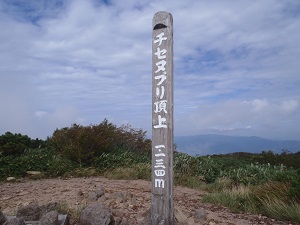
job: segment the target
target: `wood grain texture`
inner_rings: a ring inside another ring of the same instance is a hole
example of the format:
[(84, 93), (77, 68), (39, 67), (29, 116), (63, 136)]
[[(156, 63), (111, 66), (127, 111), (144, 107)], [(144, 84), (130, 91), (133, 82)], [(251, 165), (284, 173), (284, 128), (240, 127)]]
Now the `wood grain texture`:
[(152, 225), (168, 225), (173, 224), (173, 140), (173, 132), (174, 128), (173, 123), (174, 99), (173, 94), (173, 19), (171, 14), (167, 12), (159, 12), (154, 15), (152, 27), (153, 31), (152, 40), (152, 120), (152, 206), (151, 213)]

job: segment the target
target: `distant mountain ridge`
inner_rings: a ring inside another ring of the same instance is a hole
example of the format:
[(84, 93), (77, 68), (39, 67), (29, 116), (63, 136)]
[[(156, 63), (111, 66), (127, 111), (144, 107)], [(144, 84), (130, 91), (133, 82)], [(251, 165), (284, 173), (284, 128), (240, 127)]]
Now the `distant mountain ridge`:
[(300, 141), (292, 140), (273, 140), (252, 136), (248, 137), (244, 136), (234, 136), (211, 134), (205, 134), (207, 135), (180, 136), (174, 137), (174, 141), (177, 146), (178, 151), (187, 153), (191, 155), (197, 155), (226, 154), (236, 152), (241, 152), (260, 153), (264, 151), (272, 150), (273, 152), (280, 153), (284, 149), (288, 150), (292, 152), (296, 152), (300, 151)]

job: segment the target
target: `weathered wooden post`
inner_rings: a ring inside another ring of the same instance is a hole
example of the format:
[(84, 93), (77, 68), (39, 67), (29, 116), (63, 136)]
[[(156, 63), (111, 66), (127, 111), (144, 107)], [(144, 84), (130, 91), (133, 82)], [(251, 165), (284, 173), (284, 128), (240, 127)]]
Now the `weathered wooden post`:
[(167, 12), (157, 12), (153, 18), (152, 55), (152, 119), (152, 202), (151, 215), (152, 225), (173, 225), (173, 107), (173, 24), (173, 18), (171, 14)]

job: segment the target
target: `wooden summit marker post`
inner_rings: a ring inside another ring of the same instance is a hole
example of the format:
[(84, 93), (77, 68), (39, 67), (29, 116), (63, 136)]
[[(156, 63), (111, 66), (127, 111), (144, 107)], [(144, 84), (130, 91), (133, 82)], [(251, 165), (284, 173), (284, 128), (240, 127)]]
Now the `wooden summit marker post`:
[(167, 12), (157, 12), (153, 18), (152, 53), (152, 137), (152, 197), (151, 220), (152, 225), (173, 225), (173, 18), (171, 14)]

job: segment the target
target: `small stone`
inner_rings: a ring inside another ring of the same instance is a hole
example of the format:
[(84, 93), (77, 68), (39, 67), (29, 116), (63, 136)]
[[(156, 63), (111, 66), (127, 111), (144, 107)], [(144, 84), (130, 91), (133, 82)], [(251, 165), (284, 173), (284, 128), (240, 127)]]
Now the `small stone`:
[(107, 200), (105, 199), (107, 199), (105, 195), (103, 195), (99, 198), (98, 199), (97, 201), (99, 202), (103, 202)]
[(10, 181), (15, 181), (17, 179), (14, 177), (7, 177), (7, 179), (5, 180)]
[(118, 217), (122, 218), (124, 216), (124, 212), (120, 210), (115, 210), (114, 213), (115, 216)]
[(188, 225), (194, 225), (195, 223), (194, 219), (191, 217), (189, 217), (186, 221)]
[(194, 215), (197, 220), (206, 220), (207, 218), (207, 214), (205, 210), (203, 209), (198, 209), (196, 210)]
[(20, 217), (22, 218), (14, 218), (4, 223), (3, 225), (26, 225), (25, 220), (24, 222), (24, 218)]
[(113, 193), (108, 197), (113, 198), (115, 199), (120, 198), (124, 199), (125, 197), (125, 196), (123, 192), (117, 192)]
[(56, 211), (51, 211), (43, 216), (42, 217), (38, 224), (39, 225), (58, 225), (58, 212)]
[(132, 205), (136, 205), (137, 203), (137, 201), (135, 197), (132, 197), (130, 200), (130, 202)]
[(115, 224), (119, 225), (122, 221), (123, 220), (119, 217), (113, 217), (113, 224)]
[(88, 195), (88, 200), (89, 202), (93, 202), (97, 201), (97, 196), (95, 192), (90, 192)]
[(4, 224), (7, 220), (7, 219), (4, 215), (2, 211), (0, 211), (0, 225)]
[(115, 201), (117, 204), (121, 203), (125, 200), (122, 198), (118, 197)]
[(183, 223), (187, 220), (187, 216), (185, 216), (181, 210), (177, 207), (175, 207), (174, 210), (174, 214), (175, 220), (179, 223)]
[(50, 203), (40, 206), (41, 214), (42, 215), (43, 215), (51, 211), (55, 211), (57, 209), (58, 205), (58, 203), (56, 202), (50, 202)]
[(95, 191), (97, 198), (99, 198), (103, 196), (105, 192), (105, 189), (102, 187), (98, 187)]

